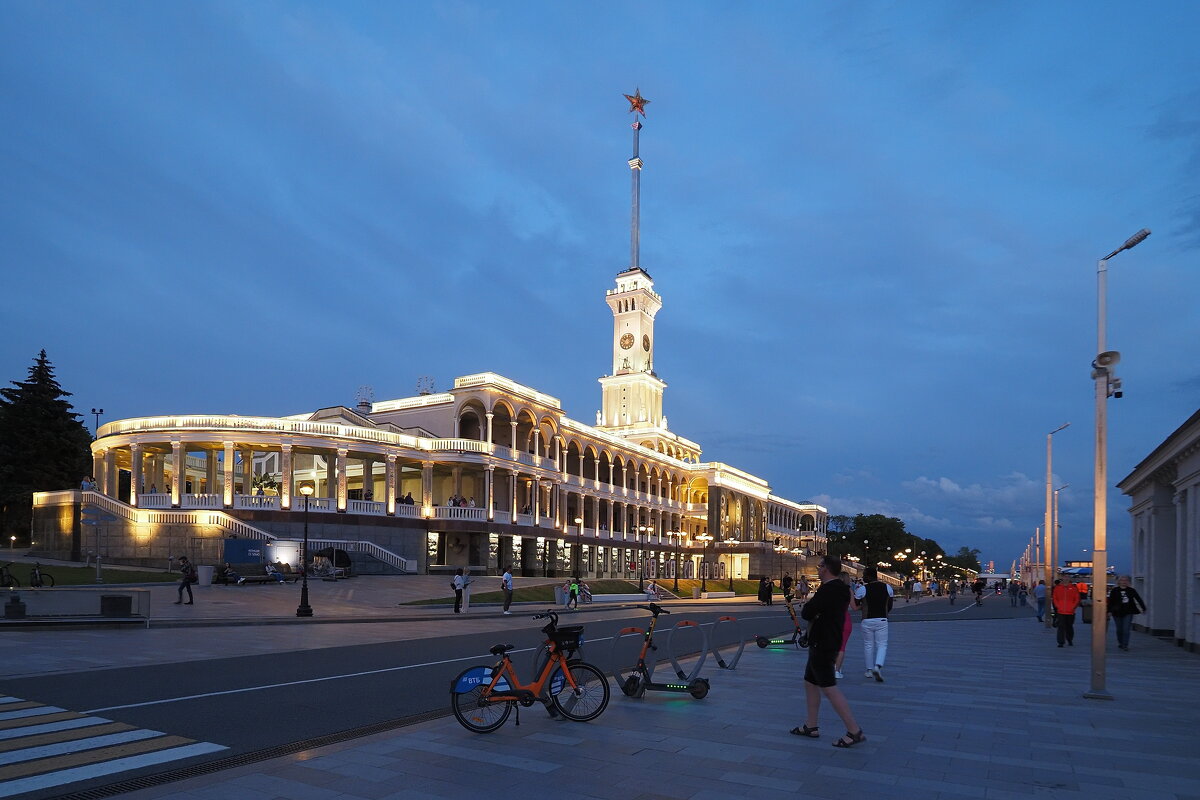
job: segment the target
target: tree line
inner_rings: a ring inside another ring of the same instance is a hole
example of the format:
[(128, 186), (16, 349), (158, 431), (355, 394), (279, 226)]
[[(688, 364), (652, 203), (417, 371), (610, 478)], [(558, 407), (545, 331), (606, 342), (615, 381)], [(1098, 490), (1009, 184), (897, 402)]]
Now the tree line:
[(913, 558), (923, 559), (925, 570), (937, 573), (951, 571), (937, 568), (939, 554), (941, 563), (976, 572), (980, 570), (979, 549), (963, 546), (953, 555), (947, 554), (935, 539), (923, 538), (906, 530), (903, 520), (878, 514), (868, 515), (858, 514), (853, 516), (845, 515), (831, 515), (828, 519), (828, 551), (843, 558), (853, 556), (867, 565), (887, 564), (884, 569), (904, 575), (917, 574), (920, 565), (914, 565)]

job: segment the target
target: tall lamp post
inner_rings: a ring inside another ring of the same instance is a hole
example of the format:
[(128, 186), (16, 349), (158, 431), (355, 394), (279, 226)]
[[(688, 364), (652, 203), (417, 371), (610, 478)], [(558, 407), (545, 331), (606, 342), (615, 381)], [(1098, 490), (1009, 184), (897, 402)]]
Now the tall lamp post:
[(1053, 491), (1052, 514), (1052, 526), (1053, 536), (1052, 543), (1054, 552), (1058, 554), (1060, 524), (1059, 523), (1059, 493), (1071, 484), (1064, 484)]
[(680, 560), (680, 541), (683, 535), (681, 531), (670, 531), (670, 535), (674, 541), (675, 549), (673, 591), (678, 596), (679, 587), (678, 583), (679, 573), (681, 567)]
[(707, 577), (707, 551), (708, 543), (713, 540), (713, 536), (705, 531), (704, 533), (698, 534), (695, 538), (701, 541), (703, 545), (701, 568), (702, 584), (701, 589), (702, 593), (707, 591), (706, 579)]
[(737, 546), (740, 542), (736, 537), (732, 536), (725, 541), (730, 546), (729, 561), (729, 578), (728, 591), (734, 592), (733, 548)]
[(577, 526), (576, 537), (576, 547), (574, 576), (580, 576), (582, 571), (582, 558), (581, 539), (584, 520), (581, 515), (573, 520)]
[(104, 413), (104, 408), (95, 408), (94, 406), (91, 410), (91, 414), (95, 416), (94, 437), (98, 438), (99, 417)]
[(308, 561), (309, 544), (308, 539), (308, 518), (310, 498), (314, 492), (314, 488), (311, 483), (304, 483), (299, 490), (304, 499), (303, 528), (303, 545), (301, 555), (302, 583), (300, 603), (296, 611), (296, 617), (313, 617), (313, 611), (309, 603), (308, 583), (307, 579), (309, 570)]
[(638, 551), (637, 566), (639, 581), (639, 591), (644, 593), (644, 555), (642, 547), (642, 538), (649, 529), (646, 525), (639, 525), (636, 529), (638, 537)]
[(1106, 689), (1105, 636), (1096, 634), (1105, 624), (1107, 609), (1107, 530), (1106, 400), (1109, 396), (1122, 397), (1121, 382), (1115, 375), (1113, 369), (1120, 359), (1118, 351), (1105, 351), (1107, 261), (1124, 250), (1132, 249), (1150, 235), (1149, 229), (1142, 229), (1125, 241), (1123, 245), (1097, 262), (1097, 354), (1091, 374), (1095, 384), (1094, 526), (1093, 535), (1093, 583), (1092, 594), (1093, 634), (1091, 644), (1091, 689), (1083, 697), (1093, 699), (1114, 699)]
[[(1054, 566), (1056, 562), (1056, 553), (1054, 531), (1052, 525), (1052, 435), (1070, 426), (1068, 422), (1049, 432), (1046, 437), (1046, 465), (1044, 527), (1045, 551), (1044, 578), (1047, 591), (1052, 591), (1054, 576)], [(1046, 614), (1045, 619), (1045, 628), (1050, 629), (1053, 614)]]

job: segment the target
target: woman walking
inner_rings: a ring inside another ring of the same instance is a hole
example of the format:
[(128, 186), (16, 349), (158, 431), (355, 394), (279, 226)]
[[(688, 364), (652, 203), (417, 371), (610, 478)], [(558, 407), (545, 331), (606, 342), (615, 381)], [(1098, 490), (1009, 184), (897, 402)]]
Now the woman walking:
[(1108, 615), (1114, 619), (1119, 649), (1123, 651), (1128, 651), (1131, 631), (1134, 616), (1145, 612), (1146, 606), (1136, 589), (1130, 586), (1131, 578), (1128, 574), (1118, 577), (1117, 586), (1110, 591), (1108, 598)]
[(842, 671), (847, 644), (852, 631), (852, 621), (851, 610), (857, 610), (859, 606), (854, 597), (851, 578), (847, 570), (840, 573), (839, 578), (851, 592), (851, 599), (848, 605), (844, 616), (841, 645), (835, 661), (835, 677), (839, 679), (845, 678)]

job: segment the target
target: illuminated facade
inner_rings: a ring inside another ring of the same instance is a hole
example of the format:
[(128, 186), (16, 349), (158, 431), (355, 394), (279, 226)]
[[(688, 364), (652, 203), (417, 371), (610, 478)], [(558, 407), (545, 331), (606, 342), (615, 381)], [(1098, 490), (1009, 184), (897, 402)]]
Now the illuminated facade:
[[(92, 448), (98, 491), (43, 493), (35, 498), (35, 536), (44, 551), (78, 558), (96, 548), (111, 560), (157, 563), (184, 552), (206, 564), (220, 559), (220, 541), (231, 534), (263, 539), (292, 554), (306, 514), (316, 550), (325, 545), (363, 554), (362, 561), (405, 572), (449, 571), (461, 566), (495, 573), (510, 564), (523, 575), (611, 577), (746, 577), (802, 569), (809, 554), (825, 551), (826, 509), (773, 495), (768, 481), (722, 463), (701, 461), (701, 446), (669, 430), (663, 403), (666, 384), (655, 372), (655, 319), (663, 304), (648, 273), (638, 265), (638, 177), (642, 164), (635, 141), (641, 124), (635, 127), (634, 208), (631, 266), (621, 271), (604, 298), (613, 315), (612, 372), (601, 379), (601, 407), (592, 426), (567, 416), (557, 398), (489, 372), (458, 377), (450, 391), (277, 418), (229, 416), (166, 416), (115, 421), (101, 427)], [(85, 531), (79, 524), (80, 503), (101, 513)], [(298, 490), (307, 483), (314, 491), (306, 501)]]

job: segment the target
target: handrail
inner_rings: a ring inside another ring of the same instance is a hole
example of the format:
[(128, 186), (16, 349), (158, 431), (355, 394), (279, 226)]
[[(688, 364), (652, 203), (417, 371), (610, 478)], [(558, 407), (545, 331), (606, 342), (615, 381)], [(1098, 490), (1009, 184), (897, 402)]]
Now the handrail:
[(358, 552), (365, 552), (379, 560), (404, 572), (416, 572), (416, 569), (408, 564), (410, 560), (380, 546), (373, 542), (362, 540), (310, 539), (309, 544), (310, 550), (317, 546), (331, 546), (341, 549)]
[(165, 510), (136, 508), (95, 491), (81, 492), (81, 504), (91, 504), (135, 524), (173, 524), (208, 525), (221, 528), (242, 537), (271, 541), (277, 536), (248, 524), (222, 511), (205, 509), (191, 510)]

